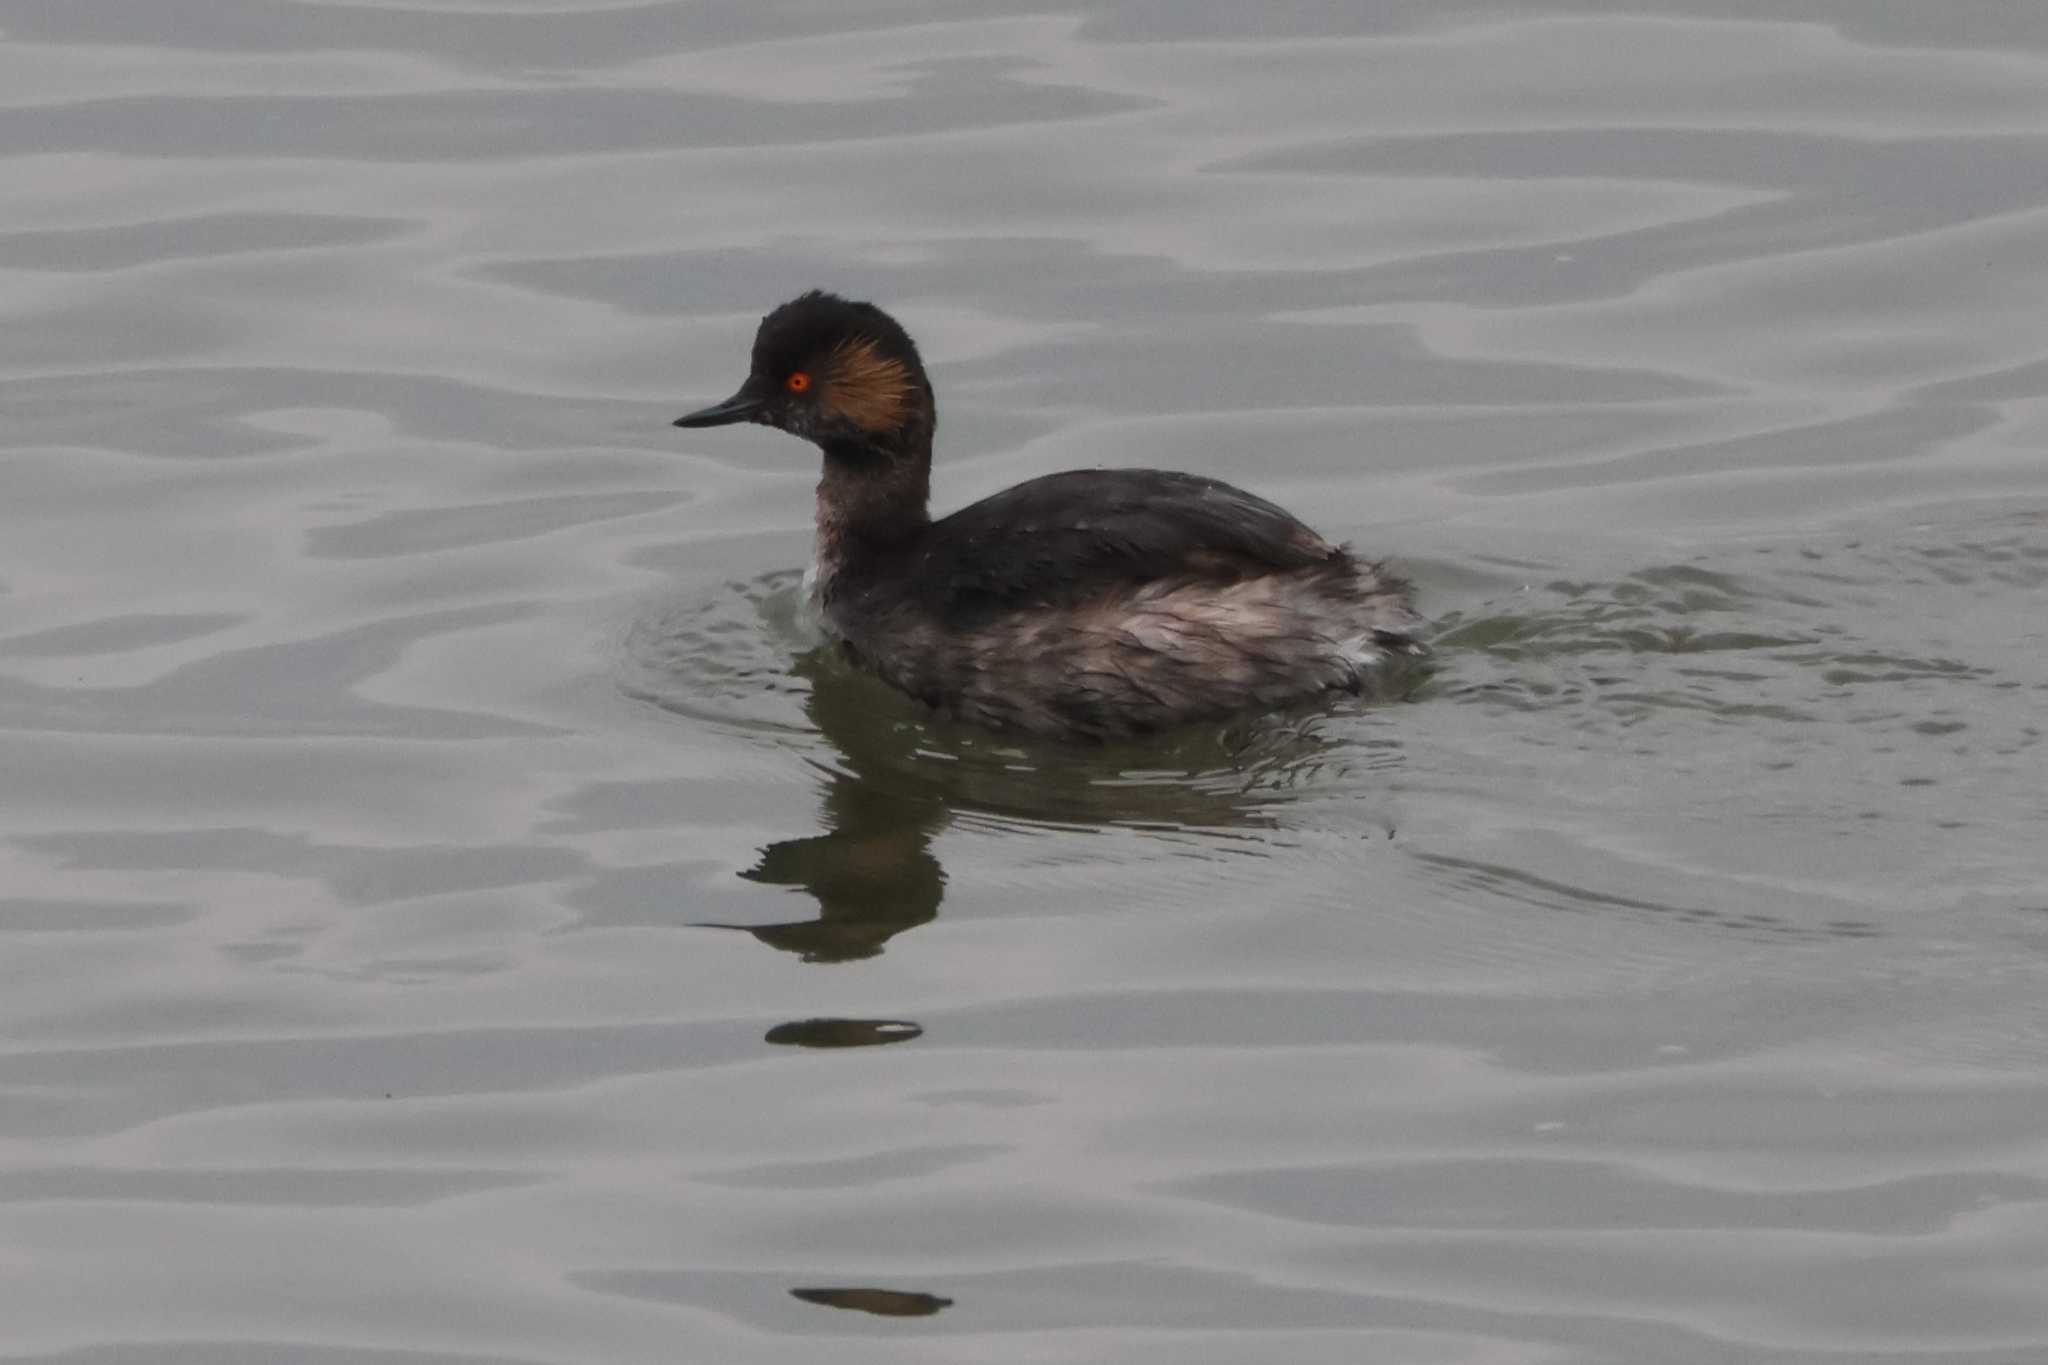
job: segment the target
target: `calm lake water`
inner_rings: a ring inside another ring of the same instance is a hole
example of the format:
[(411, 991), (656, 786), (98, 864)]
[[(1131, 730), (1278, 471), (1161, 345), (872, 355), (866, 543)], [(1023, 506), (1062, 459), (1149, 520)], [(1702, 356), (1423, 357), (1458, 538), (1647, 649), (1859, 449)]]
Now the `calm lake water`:
[[(0, 1360), (75, 1365), (1069, 1362), (1444, 1365), (2043, 1361), (2048, 1343), (2048, 7), (2009, 0), (1666, 0), (702, 5), (639, 0), (0, 0)], [(676, 432), (668, 419), (733, 387), (760, 312), (815, 284), (884, 302), (922, 342), (940, 392), (940, 507), (1068, 465), (1170, 465), (1237, 480), (1414, 574), (1440, 655), (1402, 701), (1339, 704), (1102, 751), (1019, 745), (949, 728), (825, 656), (799, 604), (816, 454), (769, 431)]]

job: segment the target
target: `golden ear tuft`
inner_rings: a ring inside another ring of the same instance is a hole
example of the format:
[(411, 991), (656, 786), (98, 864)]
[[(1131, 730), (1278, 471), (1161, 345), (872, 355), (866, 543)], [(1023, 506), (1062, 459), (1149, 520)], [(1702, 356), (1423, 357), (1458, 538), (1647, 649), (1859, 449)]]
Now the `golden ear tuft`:
[(901, 361), (882, 355), (873, 339), (852, 337), (835, 348), (826, 372), (827, 382), (823, 403), (866, 431), (883, 432), (902, 426), (908, 415), (914, 386), (908, 367)]

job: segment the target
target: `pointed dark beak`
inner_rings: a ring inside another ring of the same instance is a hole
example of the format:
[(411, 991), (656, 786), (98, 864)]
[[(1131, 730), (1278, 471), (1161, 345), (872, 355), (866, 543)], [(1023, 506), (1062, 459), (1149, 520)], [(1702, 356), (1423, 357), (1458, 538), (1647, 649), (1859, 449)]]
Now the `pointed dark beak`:
[(748, 386), (743, 386), (740, 390), (726, 400), (691, 413), (675, 420), (673, 425), (684, 428), (704, 428), (737, 423), (755, 419), (761, 412), (761, 401)]

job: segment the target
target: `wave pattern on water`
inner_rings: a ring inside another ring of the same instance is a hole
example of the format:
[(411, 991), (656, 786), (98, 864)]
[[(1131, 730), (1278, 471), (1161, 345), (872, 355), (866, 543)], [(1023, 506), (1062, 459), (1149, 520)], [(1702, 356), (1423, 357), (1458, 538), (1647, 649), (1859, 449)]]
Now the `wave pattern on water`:
[[(0, 1360), (56, 1365), (1079, 1360), (1814, 1365), (1851, 1359), (2003, 1365), (2048, 1354), (2048, 873), (2042, 703), (2048, 695), (2048, 10), (1990, 0), (1535, 0), (1531, 3), (682, 4), (664, 0), (0, 0), (0, 281)], [(885, 301), (915, 330), (940, 388), (942, 506), (1063, 466), (1164, 463), (1242, 482), (1414, 571), (1435, 626), (1435, 669), (1395, 704), (1341, 701), (1086, 753), (954, 728), (822, 649), (800, 591), (815, 455), (762, 431), (681, 436), (667, 419), (731, 387), (759, 311), (813, 284)]]

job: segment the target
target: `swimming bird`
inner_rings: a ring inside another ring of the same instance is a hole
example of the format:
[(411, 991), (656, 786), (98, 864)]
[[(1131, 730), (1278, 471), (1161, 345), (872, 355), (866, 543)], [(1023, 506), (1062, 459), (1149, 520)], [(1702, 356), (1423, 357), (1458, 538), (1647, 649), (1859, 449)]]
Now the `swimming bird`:
[(775, 308), (759, 323), (747, 378), (730, 398), (675, 420), (684, 429), (750, 422), (776, 427), (820, 447), (824, 473), (817, 487), (814, 592), (824, 623), (847, 653), (901, 690), (937, 709), (982, 726), (1071, 739), (1112, 740), (1333, 692), (1364, 693), (1393, 657), (1426, 654), (1405, 581), (1322, 537), (1274, 503), (1216, 479), (1159, 469), (1086, 469), (1033, 478), (934, 521), (928, 512), (936, 400), (912, 337), (880, 307), (813, 290)]

